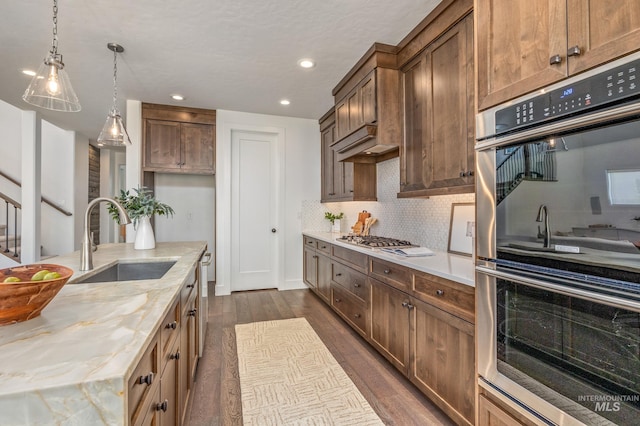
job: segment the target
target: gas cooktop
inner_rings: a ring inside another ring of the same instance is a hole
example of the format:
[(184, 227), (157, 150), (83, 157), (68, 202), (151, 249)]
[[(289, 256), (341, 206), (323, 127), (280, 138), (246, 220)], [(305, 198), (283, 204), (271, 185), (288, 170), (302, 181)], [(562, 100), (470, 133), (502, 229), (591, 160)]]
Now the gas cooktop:
[(346, 235), (348, 236), (343, 236), (336, 239), (338, 241), (363, 247), (372, 248), (376, 248), (393, 247), (397, 248), (416, 247), (408, 241), (385, 237), (375, 236), (362, 236)]

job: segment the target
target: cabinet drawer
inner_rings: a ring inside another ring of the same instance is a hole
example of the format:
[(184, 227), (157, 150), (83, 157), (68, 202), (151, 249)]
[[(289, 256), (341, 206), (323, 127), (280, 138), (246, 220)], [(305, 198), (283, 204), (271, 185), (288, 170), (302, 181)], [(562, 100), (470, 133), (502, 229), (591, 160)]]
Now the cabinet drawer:
[(330, 254), (331, 252), (331, 244), (321, 240), (317, 240), (317, 248), (318, 250), (327, 254)]
[(367, 303), (364, 302), (355, 297), (347, 291), (339, 286), (332, 285), (331, 289), (332, 295), (331, 304), (337, 312), (355, 328), (359, 332), (366, 337), (368, 333), (367, 320)]
[(375, 278), (398, 289), (410, 293), (413, 276), (413, 272), (409, 269), (396, 264), (373, 258), (370, 258), (370, 275)]
[(362, 253), (357, 252), (353, 250), (334, 245), (332, 245), (332, 256), (337, 259), (353, 267), (359, 271), (367, 274), (367, 262), (368, 256)]
[(417, 273), (415, 276), (414, 291), (414, 295), (418, 298), (424, 301), (435, 305), (444, 310), (460, 317), (470, 322), (475, 323), (475, 288), (461, 284), (439, 277), (427, 274)]
[(155, 391), (159, 386), (160, 380), (159, 361), (160, 363), (159, 346), (159, 338), (157, 335), (151, 343), (131, 375), (128, 382), (128, 403), (130, 419), (130, 424), (134, 425), (140, 423), (146, 415), (146, 409), (149, 403), (153, 403), (152, 398)]
[(185, 284), (181, 290), (180, 301), (182, 311), (187, 304), (192, 291), (194, 290), (196, 283), (196, 270), (194, 267), (189, 274)]
[(304, 247), (315, 249), (317, 249), (318, 245), (318, 241), (317, 239), (306, 236), (304, 236)]
[(180, 321), (180, 305), (176, 299), (160, 326), (160, 346), (162, 349), (161, 353), (164, 358), (173, 341), (179, 333)]
[(354, 270), (338, 262), (332, 262), (332, 279), (335, 283), (339, 284), (354, 295), (361, 299), (362, 301), (369, 302), (369, 288), (366, 275), (360, 272)]

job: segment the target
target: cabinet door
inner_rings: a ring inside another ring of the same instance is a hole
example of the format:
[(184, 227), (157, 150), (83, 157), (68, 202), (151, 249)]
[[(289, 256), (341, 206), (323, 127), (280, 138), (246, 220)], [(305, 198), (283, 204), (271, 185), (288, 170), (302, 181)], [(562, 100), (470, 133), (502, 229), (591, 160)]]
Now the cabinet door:
[(179, 390), (179, 366), (181, 362), (185, 362), (181, 358), (179, 339), (175, 339), (175, 343), (166, 356), (164, 360), (164, 368), (160, 385), (160, 398), (157, 406), (161, 411), (160, 417), (162, 426), (173, 426), (181, 424), (181, 404)]
[(569, 57), (568, 63), (570, 75), (604, 63), (634, 51), (640, 49), (640, 3), (636, 0), (568, 0), (568, 50), (575, 46), (580, 49), (580, 54)]
[(331, 300), (330, 299), (330, 289), (332, 273), (332, 268), (331, 261), (329, 257), (318, 253), (317, 262), (317, 291), (320, 296), (327, 301)]
[(358, 122), (354, 128), (360, 127), (366, 123), (375, 123), (377, 119), (376, 81), (376, 71), (374, 70), (369, 74), (368, 74), (358, 86), (360, 107), (360, 114), (358, 118)]
[(397, 368), (406, 375), (408, 371), (409, 359), (409, 297), (403, 293), (392, 288), (374, 279), (370, 279), (371, 285), (371, 324), (370, 337), (372, 345)]
[(336, 197), (338, 189), (335, 184), (337, 180), (336, 172), (339, 170), (335, 152), (331, 147), (331, 145), (334, 141), (335, 125), (332, 125), (321, 132), (321, 156), (322, 160), (321, 167), (321, 195), (322, 201), (327, 201)]
[(304, 259), (303, 262), (303, 270), (304, 282), (308, 284), (311, 288), (316, 288), (318, 284), (318, 256), (315, 250), (310, 250), (305, 247), (303, 254)]
[(415, 306), (411, 311), (412, 331), (411, 341), (413, 360), (408, 378), (415, 384), (458, 424), (470, 424), (474, 423), (475, 368), (474, 325), (428, 304), (413, 299), (411, 303)]
[(427, 189), (423, 179), (424, 167), (428, 160), (426, 150), (426, 141), (431, 140), (432, 125), (427, 121), (432, 115), (431, 111), (432, 103), (429, 98), (431, 87), (427, 85), (425, 70), (426, 55), (422, 54), (411, 62), (403, 71), (405, 135), (400, 148), (400, 192), (407, 192)]
[[(567, 9), (566, 0), (515, 1), (511, 0), (476, 0), (474, 12), (477, 17), (478, 103), (478, 109), (482, 110), (550, 84), (567, 76), (566, 56), (567, 50), (567, 38), (566, 27)], [(560, 62), (551, 64), (551, 58), (558, 55)], [(575, 0), (579, 3), (584, 0)]]
[(180, 157), (180, 123), (171, 121), (165, 121), (145, 119), (145, 138), (144, 167), (150, 168), (173, 169), (180, 169), (181, 158)]
[(348, 97), (338, 102), (335, 106), (336, 122), (336, 132), (335, 134), (336, 140), (340, 139), (345, 136), (349, 133), (350, 119)]
[(181, 167), (183, 171), (193, 173), (214, 174), (214, 154), (215, 126), (207, 124), (185, 123), (181, 123), (180, 128), (181, 154)]
[(419, 196), (469, 192), (474, 192), (474, 148), (473, 91), (473, 18), (469, 14), (465, 19), (441, 36), (404, 70), (405, 139), (402, 146), (401, 158), (401, 192), (406, 196)]

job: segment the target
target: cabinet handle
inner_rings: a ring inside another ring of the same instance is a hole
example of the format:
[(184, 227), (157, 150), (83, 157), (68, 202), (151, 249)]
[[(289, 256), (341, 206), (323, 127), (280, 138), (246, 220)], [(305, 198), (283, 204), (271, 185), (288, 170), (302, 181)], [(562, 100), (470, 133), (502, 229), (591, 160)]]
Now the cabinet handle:
[(580, 56), (581, 54), (581, 50), (579, 46), (577, 45), (570, 47), (567, 52), (567, 56), (569, 57), (576, 56)]
[(412, 310), (414, 307), (414, 305), (410, 304), (408, 304), (407, 307), (408, 310)]
[(156, 411), (161, 411), (166, 412), (168, 408), (168, 400), (165, 399), (162, 403), (157, 403), (156, 406)]
[(361, 314), (357, 313), (354, 315), (354, 318), (358, 319), (361, 318)]
[(322, 249), (325, 249), (326, 247), (326, 245), (321, 246)]
[(474, 171), (472, 170), (467, 172), (467, 176), (472, 177), (470, 176), (474, 176)]
[(180, 352), (178, 351), (174, 354), (170, 354), (169, 358), (172, 360), (179, 360), (180, 358)]
[(465, 177), (466, 175), (467, 174), (463, 171), (462, 170), (459, 174), (459, 177)]
[(335, 302), (338, 303), (342, 302), (341, 301), (341, 299), (339, 298), (335, 298)]
[(557, 54), (550, 57), (549, 62), (550, 65), (556, 65), (561, 63), (562, 61), (562, 57), (558, 54)]
[(174, 320), (174, 321), (167, 324), (166, 324), (165, 328), (170, 329), (176, 329), (177, 327), (177, 321)]
[(336, 273), (335, 276), (338, 277), (342, 276), (342, 273)]
[(144, 376), (140, 376), (138, 382), (140, 384), (147, 384), (148, 386), (152, 384), (154, 377), (154, 373), (152, 372), (151, 371), (148, 375)]
[(357, 283), (355, 283), (354, 286), (356, 288), (360, 288), (361, 286), (361, 284)]
[(391, 272), (391, 270), (389, 269), (384, 269), (384, 274), (390, 274)]
[(409, 302), (407, 301), (403, 301), (405, 302), (402, 302), (401, 306), (406, 308), (407, 306), (408, 308)]
[(197, 313), (197, 309), (193, 309), (188, 312), (189, 317), (190, 316), (195, 317), (196, 313)]
[(355, 191), (353, 190), (349, 190), (350, 193), (353, 193)]
[(330, 193), (327, 195), (332, 196), (337, 195), (334, 193)]
[(313, 244), (313, 241), (308, 241), (307, 244)]
[(316, 255), (312, 256), (312, 258), (317, 259), (318, 257), (319, 256)]
[(437, 290), (436, 291), (436, 295), (441, 296), (445, 295), (444, 294), (444, 290), (439, 289)]
[(189, 284), (185, 287), (190, 288), (194, 288), (195, 284), (196, 283), (191, 283), (193, 284)]

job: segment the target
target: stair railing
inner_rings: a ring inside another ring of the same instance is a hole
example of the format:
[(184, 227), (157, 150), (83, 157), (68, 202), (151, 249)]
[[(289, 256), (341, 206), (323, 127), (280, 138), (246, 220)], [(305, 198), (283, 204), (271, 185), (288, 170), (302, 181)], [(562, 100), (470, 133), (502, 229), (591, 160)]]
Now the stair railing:
[[(41, 202), (47, 204), (53, 208), (66, 216), (72, 216), (72, 213), (66, 210), (47, 198), (43, 196), (41, 198)], [(5, 173), (0, 170), (0, 176), (4, 178), (21, 188), (22, 186), (20, 182)]]
[[(5, 238), (4, 242), (5, 246), (3, 252), (6, 253), (11, 253), (10, 246), (10, 235), (13, 235), (13, 248), (12, 257), (19, 258), (17, 237), (18, 233), (18, 210), (21, 209), (21, 205), (22, 204), (0, 192), (0, 198), (5, 201), (5, 215), (6, 219), (5, 234)], [(13, 226), (13, 233), (10, 232), (11, 225), (10, 224), (9, 216), (10, 204), (13, 208), (14, 217)], [(2, 244), (0, 244), (0, 248), (2, 248)]]

